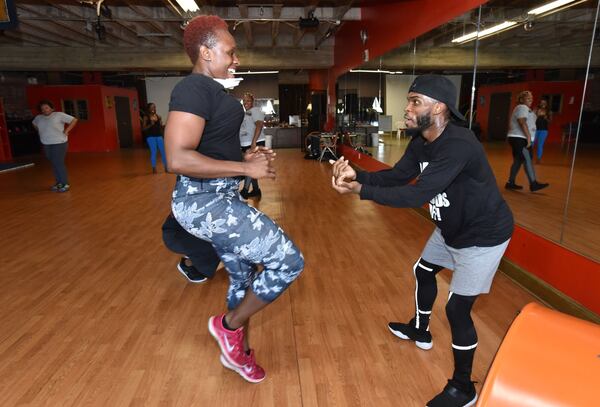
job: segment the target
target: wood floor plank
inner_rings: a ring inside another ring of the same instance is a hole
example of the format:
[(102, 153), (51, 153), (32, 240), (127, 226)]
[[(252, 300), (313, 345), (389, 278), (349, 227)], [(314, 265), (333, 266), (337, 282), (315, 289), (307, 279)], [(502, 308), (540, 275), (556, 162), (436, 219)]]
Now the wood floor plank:
[[(267, 372), (267, 380), (257, 385), (246, 383), (235, 373), (220, 366), (218, 348), (207, 330), (208, 316), (224, 311), (227, 276), (222, 269), (206, 284), (189, 284), (175, 269), (179, 257), (162, 246), (160, 226), (168, 211), (174, 175), (151, 173), (146, 150), (127, 150), (104, 154), (69, 154), (67, 161), (73, 189), (65, 194), (50, 193), (51, 176), (48, 164), (41, 158), (33, 168), (0, 175), (0, 209), (5, 216), (0, 242), (0, 406), (42, 405), (89, 406), (421, 406), (443, 386), (452, 369), (450, 334), (444, 311), (450, 273), (444, 272), (439, 278), (439, 296), (435, 305), (431, 325), (435, 348), (426, 352), (389, 334), (387, 321), (409, 319), (414, 311), (412, 266), (434, 226), (412, 210), (394, 209), (336, 194), (329, 186), (329, 164), (303, 160), (300, 151), (280, 149), (277, 161), (278, 179), (261, 182), (263, 200), (253, 203), (276, 220), (304, 252), (307, 268), (286, 293), (252, 319), (250, 337), (258, 360)], [(480, 336), (473, 377), (481, 383), (508, 326), (520, 308), (534, 299), (502, 275), (498, 275), (491, 293), (476, 303), (473, 316)]]

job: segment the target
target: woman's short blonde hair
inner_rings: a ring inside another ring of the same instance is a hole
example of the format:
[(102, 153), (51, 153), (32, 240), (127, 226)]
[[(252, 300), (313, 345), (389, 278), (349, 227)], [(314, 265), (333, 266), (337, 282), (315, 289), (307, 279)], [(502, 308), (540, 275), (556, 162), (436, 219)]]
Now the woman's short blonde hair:
[(525, 91), (521, 91), (518, 95), (517, 100), (519, 104), (523, 103), (525, 98), (529, 95), (533, 96), (532, 95), (532, 92), (528, 90), (523, 90)]

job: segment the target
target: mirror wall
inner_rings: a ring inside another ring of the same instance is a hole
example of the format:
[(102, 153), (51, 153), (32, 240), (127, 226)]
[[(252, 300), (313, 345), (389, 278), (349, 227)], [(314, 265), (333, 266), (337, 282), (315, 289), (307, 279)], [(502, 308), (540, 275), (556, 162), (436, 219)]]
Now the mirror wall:
[[(513, 211), (517, 224), (583, 255), (600, 262), (600, 210), (596, 202), (600, 201), (600, 190), (597, 186), (600, 165), (600, 41), (596, 27), (598, 0), (576, 1), (563, 7), (540, 14), (530, 13), (537, 7), (551, 1), (524, 1), (492, 0), (481, 7), (481, 39), (461, 42), (459, 37), (477, 31), (479, 8), (444, 24), (431, 31), (360, 67), (364, 72), (348, 73), (338, 79), (338, 107), (347, 105), (344, 94), (357, 93), (363, 106), (371, 104), (375, 96), (382, 95), (381, 105), (384, 115), (392, 116), (393, 130), (380, 137), (382, 143), (369, 149), (375, 157), (392, 165), (402, 156), (408, 140), (402, 137), (402, 116), (407, 90), (415, 75), (433, 73), (448, 75), (460, 90), (458, 107), (469, 119), (473, 95), (473, 113), (472, 128), (483, 144), (503, 194)], [(538, 142), (532, 151), (534, 167), (538, 180), (551, 184), (547, 189), (533, 193), (529, 192), (527, 179), (522, 168), (517, 177), (517, 183), (526, 187), (520, 191), (505, 190), (504, 186), (508, 178), (512, 157), (506, 138), (511, 113), (517, 102), (517, 94), (524, 90), (530, 90), (534, 97), (532, 108), (535, 112), (541, 100), (546, 100), (550, 114), (547, 137), (541, 149)], [(488, 36), (483, 33), (506, 21), (514, 22), (513, 26)], [(357, 115), (357, 122), (364, 124), (371, 116)]]

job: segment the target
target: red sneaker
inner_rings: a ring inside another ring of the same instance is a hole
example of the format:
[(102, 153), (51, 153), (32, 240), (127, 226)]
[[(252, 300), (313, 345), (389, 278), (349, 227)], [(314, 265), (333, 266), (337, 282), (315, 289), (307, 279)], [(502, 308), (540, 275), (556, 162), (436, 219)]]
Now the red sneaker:
[(224, 314), (216, 316), (209, 317), (208, 328), (210, 333), (217, 341), (222, 353), (228, 362), (232, 365), (240, 368), (245, 365), (247, 358), (243, 348), (243, 336), (244, 338), (243, 326), (234, 331), (229, 330), (224, 327), (222, 322), (224, 317)]
[(258, 383), (264, 380), (266, 374), (263, 368), (256, 364), (253, 350), (251, 350), (250, 355), (246, 355), (247, 359), (246, 364), (241, 367), (237, 367), (229, 363), (223, 354), (220, 355), (220, 360), (224, 367), (235, 371), (247, 381), (253, 383)]

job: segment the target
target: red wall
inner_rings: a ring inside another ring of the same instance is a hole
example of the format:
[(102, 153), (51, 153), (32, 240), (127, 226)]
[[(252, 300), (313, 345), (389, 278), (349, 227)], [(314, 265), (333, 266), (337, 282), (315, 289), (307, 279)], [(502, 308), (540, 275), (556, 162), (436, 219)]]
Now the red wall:
[[(600, 296), (597, 291), (600, 286), (600, 263), (593, 261), (551, 241), (541, 237), (515, 224), (515, 229), (509, 245), (504, 257), (549, 284), (600, 316)], [(390, 168), (389, 166), (365, 154), (361, 154), (350, 147), (341, 144), (336, 151), (366, 171), (377, 171)]]
[[(334, 65), (329, 76), (328, 97), (328, 127), (333, 127), (335, 122), (335, 106), (336, 102), (335, 87), (335, 82), (339, 76), (350, 69), (363, 64), (363, 49), (369, 49), (369, 59), (372, 60), (426, 32), (488, 1), (486, 0), (455, 0), (451, 1), (429, 0), (405, 0), (392, 3), (361, 7), (361, 21), (344, 22), (335, 35), (334, 58)], [(368, 40), (364, 46), (360, 40), (360, 30), (367, 30)]]
[[(530, 81), (518, 83), (494, 85), (483, 85), (478, 89), (477, 106), (477, 120), (481, 126), (483, 139), (487, 139), (490, 101), (492, 93), (503, 93), (510, 92), (512, 95), (511, 107), (508, 115), (506, 121), (510, 121), (510, 115), (517, 103), (517, 97), (520, 92), (524, 90), (528, 90), (532, 91), (534, 98), (532, 108), (536, 107), (542, 95), (547, 94), (562, 94), (562, 108), (560, 113), (554, 114), (549, 127), (549, 133), (547, 142), (561, 142), (562, 129), (564, 125), (578, 120), (582, 96), (584, 81), (578, 81), (550, 82), (538, 81)], [(480, 104), (483, 97), (484, 105)]]
[[(134, 142), (134, 145), (138, 145), (142, 143), (142, 138), (139, 108), (139, 99), (137, 90), (133, 89), (128, 89), (113, 87), (101, 86), (101, 92), (102, 100), (104, 100), (104, 105), (103, 105), (105, 121), (105, 130), (107, 134), (114, 135), (110, 137), (108, 142), (112, 149), (118, 149), (117, 124), (114, 102), (114, 96), (125, 96), (129, 98), (130, 112), (131, 116)], [(107, 98), (110, 99), (111, 103), (107, 103)]]
[(0, 161), (7, 161), (12, 159), (12, 155), (7, 126), (4, 109), (3, 99), (0, 97)]
[(119, 148), (114, 101), (111, 97), (118, 96), (130, 97), (130, 112), (132, 120), (134, 143), (141, 144), (141, 130), (138, 107), (139, 101), (137, 90), (96, 85), (61, 85), (55, 86), (33, 85), (26, 88), (28, 103), (33, 114), (39, 114), (37, 104), (44, 99), (51, 101), (57, 111), (62, 111), (61, 99), (83, 99), (88, 101), (89, 120), (85, 121), (80, 120), (69, 136), (69, 152), (102, 152), (113, 151)]
[(321, 70), (309, 70), (309, 91), (324, 91), (327, 87), (328, 70), (323, 69)]

